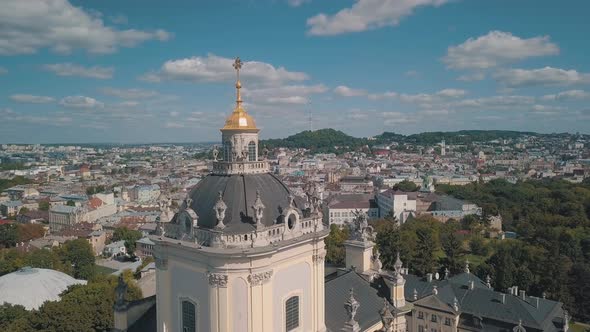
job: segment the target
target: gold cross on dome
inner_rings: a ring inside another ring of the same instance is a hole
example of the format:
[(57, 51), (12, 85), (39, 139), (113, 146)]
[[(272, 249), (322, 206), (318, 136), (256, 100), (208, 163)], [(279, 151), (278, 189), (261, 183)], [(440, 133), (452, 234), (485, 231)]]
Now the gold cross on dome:
[(237, 77), (239, 81), (239, 72), (242, 66), (242, 62), (239, 57), (236, 57), (236, 58), (233, 64), (234, 69), (237, 71)]

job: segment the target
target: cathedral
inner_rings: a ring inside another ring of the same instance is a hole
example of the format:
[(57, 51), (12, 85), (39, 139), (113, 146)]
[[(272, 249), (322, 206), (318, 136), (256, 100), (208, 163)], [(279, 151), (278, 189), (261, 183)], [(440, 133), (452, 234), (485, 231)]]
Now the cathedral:
[(506, 293), (495, 291), (491, 286), (489, 278), (483, 281), (470, 272), (467, 262), (463, 273), (455, 276), (430, 274), (423, 278), (409, 274), (398, 256), (393, 271), (383, 269), (378, 252), (373, 241), (374, 233), (363, 213), (358, 213), (351, 226), (350, 239), (345, 242), (346, 267), (327, 271), (324, 262), (326, 252), (323, 241), (330, 231), (322, 221), (321, 199), (315, 186), (308, 186), (305, 197), (294, 196), (283, 182), (271, 172), (264, 152), (259, 151), (259, 131), (254, 120), (244, 109), (241, 93), (240, 71), (242, 64), (238, 57), (233, 65), (236, 71), (236, 106), (221, 129), (221, 151), (214, 150), (213, 171), (191, 191), (171, 220), (160, 220), (156, 233), (149, 238), (155, 243), (154, 253), (156, 264), (156, 296), (128, 303), (124, 298), (126, 286), (121, 279), (117, 291), (118, 296), (114, 309), (114, 331), (203, 332), (274, 332), (375, 331), (390, 332), (505, 331), (567, 331), (568, 317), (560, 302), (529, 296), (513, 287)]

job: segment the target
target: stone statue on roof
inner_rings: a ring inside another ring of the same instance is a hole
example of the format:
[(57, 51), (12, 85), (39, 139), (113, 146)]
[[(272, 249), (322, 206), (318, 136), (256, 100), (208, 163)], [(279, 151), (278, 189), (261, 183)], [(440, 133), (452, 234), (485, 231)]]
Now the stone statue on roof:
[(353, 212), (355, 216), (353, 220), (349, 225), (350, 231), (350, 239), (352, 240), (365, 242), (372, 241), (374, 236), (373, 227), (368, 225), (368, 219), (367, 214), (363, 211), (357, 210)]

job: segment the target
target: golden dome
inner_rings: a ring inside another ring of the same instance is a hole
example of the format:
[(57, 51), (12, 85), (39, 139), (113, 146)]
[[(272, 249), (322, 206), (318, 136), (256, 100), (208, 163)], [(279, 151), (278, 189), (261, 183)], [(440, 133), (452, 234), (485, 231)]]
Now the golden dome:
[(258, 131), (255, 123), (253, 118), (248, 114), (246, 112), (239, 104), (234, 110), (231, 115), (227, 118), (224, 127), (220, 130), (254, 130)]

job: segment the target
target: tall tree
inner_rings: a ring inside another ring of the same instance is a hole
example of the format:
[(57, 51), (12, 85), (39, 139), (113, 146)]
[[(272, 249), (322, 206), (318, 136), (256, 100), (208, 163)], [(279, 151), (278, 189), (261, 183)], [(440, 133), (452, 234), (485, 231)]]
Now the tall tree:
[(443, 237), (442, 242), (442, 248), (446, 256), (442, 260), (444, 265), (449, 269), (452, 274), (456, 274), (461, 272), (462, 266), (465, 260), (464, 256), (464, 252), (461, 242), (455, 233), (451, 233)]
[(436, 245), (432, 231), (426, 228), (419, 228), (416, 232), (418, 240), (416, 247), (413, 270), (419, 275), (424, 275), (428, 273), (434, 272), (435, 266), (434, 249), (435, 251)]

